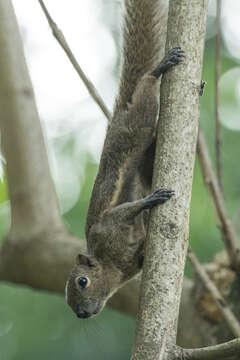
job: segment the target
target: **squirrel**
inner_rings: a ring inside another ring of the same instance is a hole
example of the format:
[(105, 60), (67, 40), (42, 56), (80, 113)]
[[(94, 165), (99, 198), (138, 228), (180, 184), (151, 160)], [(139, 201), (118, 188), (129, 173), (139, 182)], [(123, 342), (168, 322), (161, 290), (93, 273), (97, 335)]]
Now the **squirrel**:
[(71, 272), (66, 284), (66, 301), (79, 318), (88, 318), (99, 313), (103, 308), (107, 300), (122, 286), (140, 272), (143, 264), (144, 249), (149, 209), (159, 204), (163, 204), (174, 195), (174, 191), (166, 189), (158, 189), (149, 195), (151, 188), (155, 143), (156, 126), (159, 115), (160, 81), (161, 75), (182, 61), (184, 54), (180, 47), (176, 47), (169, 50), (161, 61), (159, 61), (160, 51), (161, 11), (159, 0), (125, 0), (125, 6), (123, 34), (123, 61), (119, 91), (115, 104), (113, 117), (108, 127), (102, 153), (98, 172), (92, 192), (86, 223), (87, 253), (77, 254), (76, 263)]

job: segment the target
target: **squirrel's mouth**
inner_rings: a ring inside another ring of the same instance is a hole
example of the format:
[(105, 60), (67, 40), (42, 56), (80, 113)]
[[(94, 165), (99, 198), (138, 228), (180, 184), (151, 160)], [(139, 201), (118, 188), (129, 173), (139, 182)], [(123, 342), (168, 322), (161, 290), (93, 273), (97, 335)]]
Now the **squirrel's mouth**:
[(92, 314), (85, 311), (80, 311), (76, 313), (77, 317), (79, 318), (86, 319), (84, 318), (89, 318), (93, 315)]
[(103, 305), (104, 305), (102, 301), (99, 301), (97, 305), (93, 307), (93, 304), (92, 304), (88, 306), (84, 309), (81, 307), (78, 308), (76, 312), (77, 317), (80, 318), (84, 319), (92, 317), (97, 315), (103, 309)]

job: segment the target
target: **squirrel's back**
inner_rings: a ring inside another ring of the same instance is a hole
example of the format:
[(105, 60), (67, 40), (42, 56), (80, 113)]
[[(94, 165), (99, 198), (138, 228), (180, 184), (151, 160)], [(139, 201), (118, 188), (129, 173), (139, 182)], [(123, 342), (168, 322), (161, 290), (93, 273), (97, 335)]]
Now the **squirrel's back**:
[[(123, 114), (123, 110), (129, 110), (128, 103), (132, 103), (132, 99), (134, 92), (136, 96), (137, 85), (144, 76), (151, 73), (160, 62), (161, 55), (164, 51), (164, 45), (166, 34), (166, 14), (167, 8), (165, 0), (125, 0), (124, 5), (123, 28), (123, 45), (122, 54), (123, 60), (118, 94), (116, 100), (113, 119), (108, 128), (98, 173), (94, 186), (88, 211), (86, 230), (87, 239), (92, 224), (96, 222), (106, 210), (121, 203), (138, 199), (150, 192), (151, 188), (152, 172), (153, 161), (155, 149), (155, 141), (150, 140), (149, 148), (143, 153), (141, 153), (141, 158), (130, 166), (131, 160), (130, 150), (126, 150), (126, 146), (133, 148), (133, 144), (129, 145), (127, 141), (127, 134), (123, 135), (124, 131), (129, 131), (128, 126), (123, 125), (123, 119), (127, 116)], [(131, 128), (138, 128), (143, 113), (145, 113), (146, 105), (143, 100), (141, 103), (142, 111), (131, 111)], [(146, 139), (141, 141), (149, 141)]]
[(118, 95), (116, 100), (114, 113), (126, 108), (128, 102), (130, 102), (134, 91), (138, 82), (143, 75), (153, 70), (158, 64), (160, 59), (164, 53), (166, 32), (166, 15), (167, 9), (166, 0), (124, 0), (124, 7), (123, 40), (123, 46), (122, 55), (123, 61)]

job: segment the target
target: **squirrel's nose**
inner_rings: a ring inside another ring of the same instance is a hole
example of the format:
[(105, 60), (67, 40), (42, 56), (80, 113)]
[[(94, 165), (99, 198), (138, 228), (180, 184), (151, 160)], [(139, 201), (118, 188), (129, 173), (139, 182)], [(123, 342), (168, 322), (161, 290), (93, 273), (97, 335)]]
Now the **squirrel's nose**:
[(87, 318), (91, 316), (92, 314), (87, 312), (87, 311), (82, 310), (77, 312), (77, 317), (82, 318)]

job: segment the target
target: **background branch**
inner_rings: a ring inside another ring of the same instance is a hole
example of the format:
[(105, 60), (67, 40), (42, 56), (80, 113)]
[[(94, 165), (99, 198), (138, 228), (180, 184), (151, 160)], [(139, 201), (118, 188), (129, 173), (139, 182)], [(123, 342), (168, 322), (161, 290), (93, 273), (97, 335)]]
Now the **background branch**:
[(232, 332), (234, 336), (239, 337), (240, 337), (240, 325), (238, 320), (235, 316), (233, 312), (231, 310), (227, 305), (224, 299), (215, 285), (208, 275), (206, 271), (201, 265), (196, 256), (189, 247), (189, 258), (196, 272), (206, 288), (210, 293), (222, 315), (227, 323)]
[(191, 360), (225, 360), (230, 359), (230, 358), (235, 360), (239, 359), (240, 353), (240, 339), (236, 339), (231, 341), (221, 344), (215, 346), (211, 346), (203, 348), (195, 349), (183, 349), (181, 352), (182, 359)]
[(7, 162), (6, 167), (8, 178), (9, 193), (11, 202), (11, 237), (17, 236), (19, 238), (33, 234), (48, 226), (61, 226), (61, 221), (55, 189), (51, 176), (42, 131), (38, 114), (31, 82), (28, 72), (19, 31), (11, 1), (0, 0), (0, 11), (1, 15), (0, 30), (0, 79), (0, 105), (1, 109), (0, 124), (2, 139), (2, 148)]
[(207, 146), (203, 132), (199, 129), (198, 143), (197, 147), (204, 180), (205, 184), (208, 189), (212, 199), (219, 221), (223, 239), (225, 243), (227, 252), (229, 256), (230, 262), (236, 271), (240, 269), (240, 243), (237, 235), (230, 219), (228, 216), (226, 208), (224, 199), (221, 191), (215, 174), (212, 165), (209, 153), (208, 152)]
[(207, 13), (207, 1), (193, 0), (191, 6), (187, 0), (171, 0), (169, 4), (169, 12), (166, 50), (179, 44), (185, 52), (186, 57), (183, 64), (176, 67), (163, 77), (161, 88), (161, 108), (154, 168), (153, 189), (161, 187), (175, 189), (176, 196), (163, 206), (156, 207), (151, 213), (145, 252), (140, 298), (140, 305), (135, 336), (135, 340), (132, 359), (158, 359), (161, 352), (161, 348), (165, 345), (164, 338), (167, 332), (166, 353), (170, 352), (176, 341), (177, 325), (181, 292), (183, 281), (185, 261), (188, 244), (188, 233), (189, 207), (191, 195), (192, 181), (199, 117), (199, 92), (201, 80), (202, 63)]
[(108, 120), (109, 121), (111, 121), (111, 117), (112, 117), (110, 112), (107, 108), (105, 104), (100, 95), (93, 84), (87, 77), (81, 68), (70, 48), (62, 32), (58, 27), (56, 23), (54, 22), (47, 9), (43, 1), (39, 0), (39, 3), (47, 19), (49, 25), (51, 29), (54, 36), (66, 54), (74, 68), (77, 72), (81, 79), (85, 85), (90, 95), (98, 105)]
[(221, 72), (221, 14), (222, 0), (217, 0), (216, 3), (217, 10), (216, 13), (216, 38), (215, 61), (215, 124), (216, 138), (215, 142), (216, 154), (217, 176), (220, 188), (223, 194), (222, 172), (221, 155), (220, 127), (219, 110), (219, 80)]

